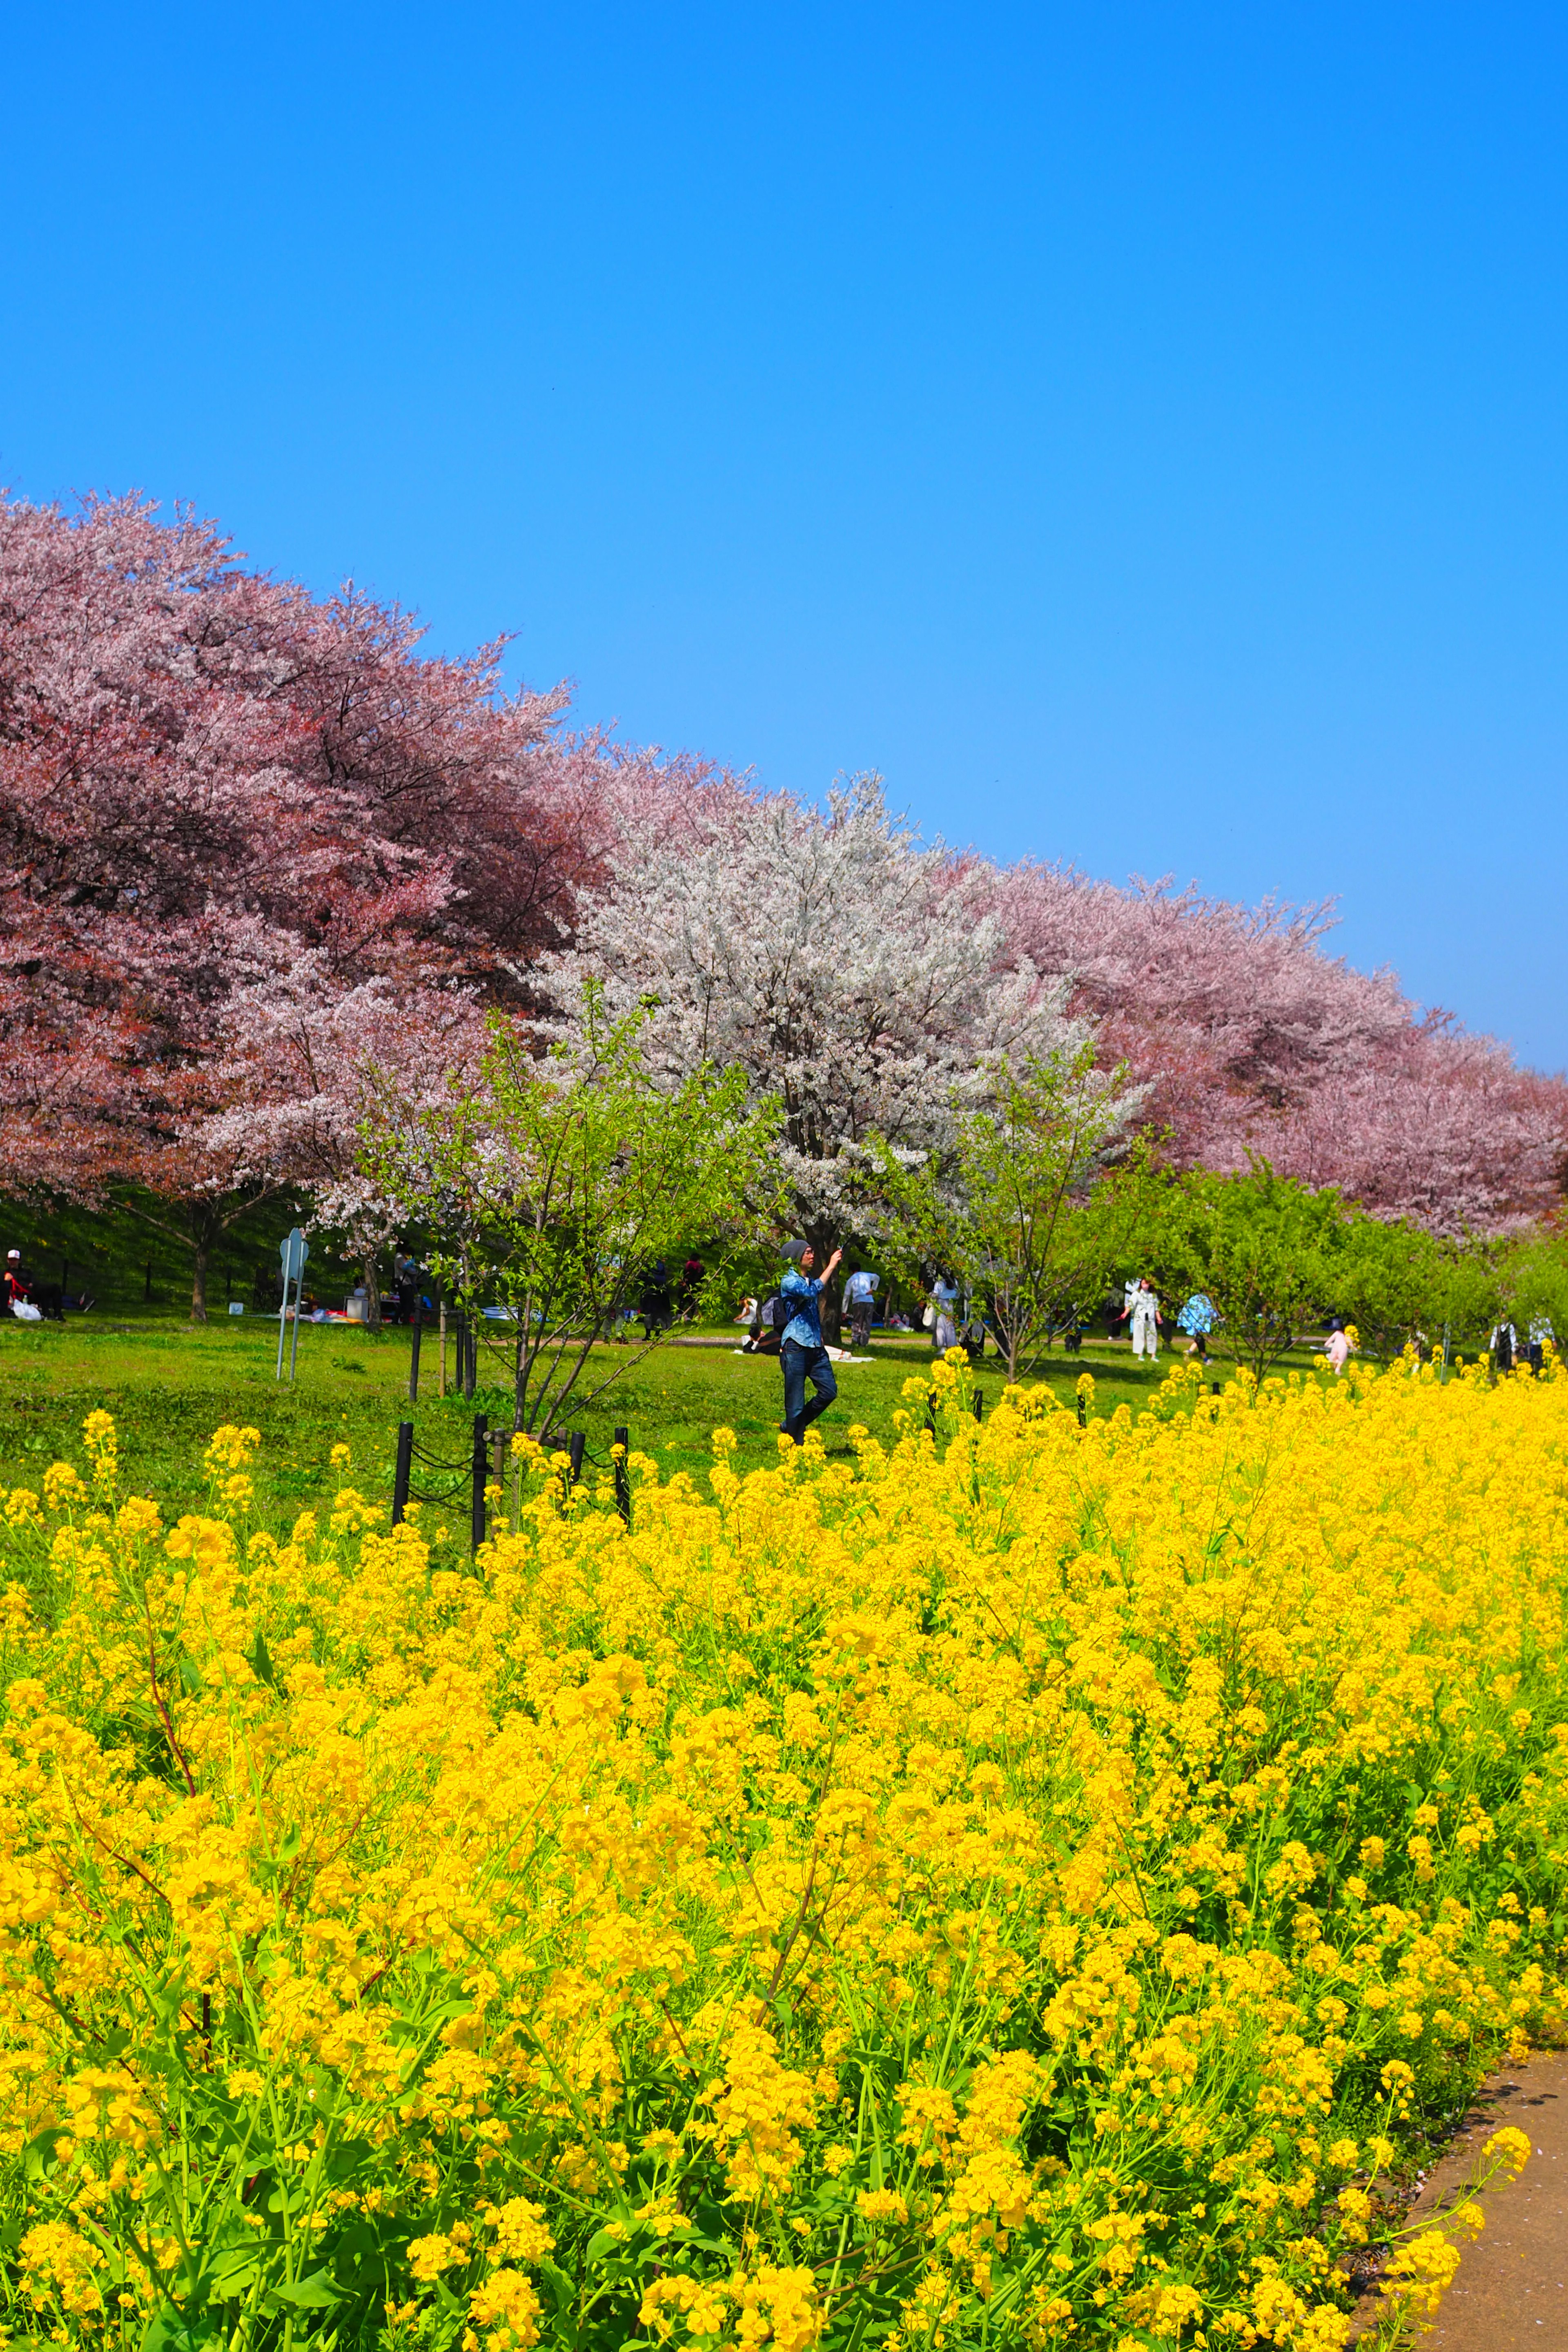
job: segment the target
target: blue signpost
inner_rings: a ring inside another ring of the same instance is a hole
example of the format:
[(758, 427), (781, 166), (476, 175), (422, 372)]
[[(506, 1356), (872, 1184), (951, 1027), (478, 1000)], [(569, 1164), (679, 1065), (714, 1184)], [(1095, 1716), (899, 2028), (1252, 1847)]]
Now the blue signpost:
[(280, 1244), (283, 1288), (276, 1379), (282, 1378), (285, 1331), (288, 1321), (289, 1287), (292, 1282), (294, 1289), (294, 1327), (289, 1356), (289, 1381), (295, 1380), (303, 1269), (309, 1255), (309, 1244), (301, 1229), (295, 1226)]

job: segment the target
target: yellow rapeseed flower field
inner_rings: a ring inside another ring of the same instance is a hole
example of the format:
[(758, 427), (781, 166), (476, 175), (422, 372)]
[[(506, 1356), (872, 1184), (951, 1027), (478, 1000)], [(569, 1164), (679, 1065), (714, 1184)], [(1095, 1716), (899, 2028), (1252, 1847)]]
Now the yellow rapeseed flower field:
[[(251, 1431), (223, 1429), (209, 1448), (210, 1510), (174, 1525), (121, 1489), (109, 1417), (89, 1419), (82, 1461), (5, 1494), (0, 1843), (0, 2245), (12, 2338), (187, 2352), (203, 2347), (763, 2348), (1271, 2347), (1322, 2352), (1347, 2341), (1352, 2256), (1397, 2226), (1391, 2181), (1491, 2060), (1561, 2026), (1568, 1847), (1568, 1377), (1437, 1380), (1427, 1368), (1231, 1383), (1217, 1399), (1178, 1372), (1142, 1418), (1077, 1416), (1019, 1390), (980, 1424), (956, 1361), (915, 1384), (890, 1446), (856, 1430), (853, 1466), (807, 1445), (742, 1478), (721, 1431), (705, 1488), (633, 1455), (633, 1525), (521, 1440), (520, 1488), (475, 1567), (370, 1507), (350, 1485), (282, 1541), (252, 1524)], [(1418, 2316), (1461, 2257), (1430, 2232), (1405, 2242), (1386, 2273), (1390, 2302)]]

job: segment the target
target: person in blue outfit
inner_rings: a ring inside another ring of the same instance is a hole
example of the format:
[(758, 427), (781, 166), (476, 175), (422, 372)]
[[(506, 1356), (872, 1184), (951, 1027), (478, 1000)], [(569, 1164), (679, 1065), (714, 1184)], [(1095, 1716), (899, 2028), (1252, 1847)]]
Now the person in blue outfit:
[[(842, 1252), (836, 1248), (818, 1278), (815, 1275), (815, 1253), (808, 1243), (796, 1240), (786, 1244), (783, 1254), (789, 1264), (780, 1285), (779, 1297), (788, 1318), (781, 1339), (780, 1354), (784, 1383), (784, 1417), (779, 1428), (797, 1444), (803, 1444), (805, 1429), (837, 1399), (837, 1383), (821, 1332), (820, 1299), (840, 1263)], [(808, 1405), (805, 1396), (808, 1379), (816, 1391)]]
[(1196, 1357), (1200, 1363), (1207, 1361), (1209, 1336), (1216, 1327), (1219, 1318), (1211, 1299), (1206, 1293), (1196, 1291), (1188, 1297), (1177, 1318), (1177, 1327), (1189, 1339), (1189, 1355)]

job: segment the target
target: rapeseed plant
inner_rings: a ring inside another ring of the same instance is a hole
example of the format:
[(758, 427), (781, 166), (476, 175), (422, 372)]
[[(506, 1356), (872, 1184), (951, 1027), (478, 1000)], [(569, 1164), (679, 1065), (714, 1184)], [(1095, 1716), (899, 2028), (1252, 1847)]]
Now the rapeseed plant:
[(1233, 2347), (1330, 2352), (1348, 2340), (1348, 2257), (1394, 2240), (1384, 2302), (1411, 2319), (1430, 2311), (1458, 2257), (1447, 2237), (1398, 2234), (1396, 2175), (1489, 2063), (1562, 2025), (1568, 1767), (1564, 1641), (1568, 1381), (1395, 1371), (1234, 1381), (1216, 1398), (1182, 1370), (1143, 1416), (1078, 1417), (1020, 1388), (977, 1424), (960, 1362), (913, 1383), (890, 1445), (856, 1429), (852, 1465), (828, 1461), (816, 1436), (743, 1477), (721, 1431), (706, 1490), (633, 1454), (633, 1527), (521, 1439), (515, 1506), (471, 1568), (348, 1484), (280, 1538), (253, 1523), (253, 1430), (220, 1429), (207, 1451), (208, 1508), (166, 1526), (153, 1500), (121, 1494), (111, 1421), (90, 1416), (83, 1460), (5, 1495), (0, 1751), (0, 2250), (12, 2336), (93, 2347), (398, 2347), (400, 2352), (854, 2347)]

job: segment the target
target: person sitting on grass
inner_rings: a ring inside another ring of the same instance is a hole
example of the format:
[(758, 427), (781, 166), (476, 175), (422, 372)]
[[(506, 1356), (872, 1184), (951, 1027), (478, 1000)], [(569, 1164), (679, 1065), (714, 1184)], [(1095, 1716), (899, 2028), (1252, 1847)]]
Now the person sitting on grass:
[[(841, 1261), (842, 1250), (835, 1249), (818, 1279), (815, 1277), (816, 1253), (806, 1241), (793, 1240), (785, 1244), (783, 1255), (790, 1264), (780, 1284), (780, 1298), (789, 1316), (781, 1336), (780, 1355), (784, 1374), (785, 1412), (779, 1430), (800, 1445), (806, 1427), (836, 1401), (837, 1384), (821, 1331), (820, 1299)], [(805, 1400), (805, 1385), (809, 1379), (816, 1392), (808, 1405)]]
[[(11, 1249), (6, 1255), (4, 1281), (4, 1306), (16, 1318), (18, 1306), (31, 1306), (40, 1319), (64, 1321), (64, 1310), (69, 1307), (85, 1313), (96, 1303), (90, 1294), (84, 1292), (75, 1297), (65, 1294), (60, 1286), (38, 1280), (23, 1269), (20, 1250)], [(16, 1319), (30, 1320), (31, 1317), (21, 1317)]]

